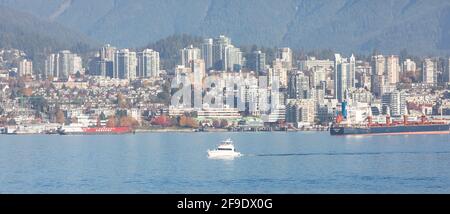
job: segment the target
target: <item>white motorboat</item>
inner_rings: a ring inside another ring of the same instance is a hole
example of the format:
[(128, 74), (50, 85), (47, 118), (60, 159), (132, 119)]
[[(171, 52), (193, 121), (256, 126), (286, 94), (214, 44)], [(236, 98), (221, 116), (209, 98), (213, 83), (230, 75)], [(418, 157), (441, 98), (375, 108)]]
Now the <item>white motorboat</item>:
[(208, 150), (208, 157), (211, 158), (232, 158), (241, 156), (241, 153), (237, 152), (235, 149), (235, 148), (231, 139), (227, 139), (227, 140), (222, 141), (218, 148), (214, 150)]

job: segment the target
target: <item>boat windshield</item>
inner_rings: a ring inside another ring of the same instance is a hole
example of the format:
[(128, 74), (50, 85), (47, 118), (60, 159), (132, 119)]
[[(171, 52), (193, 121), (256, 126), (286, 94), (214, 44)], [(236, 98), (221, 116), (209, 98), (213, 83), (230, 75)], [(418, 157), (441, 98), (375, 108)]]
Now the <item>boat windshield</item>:
[(232, 149), (230, 148), (218, 148), (218, 150), (228, 151), (232, 151)]
[(233, 141), (229, 138), (223, 141), (222, 142), (222, 143), (227, 144), (231, 144), (232, 142)]

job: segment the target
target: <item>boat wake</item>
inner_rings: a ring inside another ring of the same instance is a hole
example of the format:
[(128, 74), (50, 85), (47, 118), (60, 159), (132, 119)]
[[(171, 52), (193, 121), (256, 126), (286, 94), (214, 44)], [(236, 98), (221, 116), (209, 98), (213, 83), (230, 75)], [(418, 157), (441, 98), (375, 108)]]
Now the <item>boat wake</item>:
[(245, 155), (250, 157), (255, 156), (262, 157), (271, 157), (296, 156), (344, 156), (349, 155), (347, 156), (354, 155), (385, 155), (406, 154), (450, 154), (450, 151), (439, 151), (437, 152), (362, 152), (356, 153), (358, 152), (352, 153), (353, 152), (333, 153), (294, 153), (274, 154), (251, 154)]

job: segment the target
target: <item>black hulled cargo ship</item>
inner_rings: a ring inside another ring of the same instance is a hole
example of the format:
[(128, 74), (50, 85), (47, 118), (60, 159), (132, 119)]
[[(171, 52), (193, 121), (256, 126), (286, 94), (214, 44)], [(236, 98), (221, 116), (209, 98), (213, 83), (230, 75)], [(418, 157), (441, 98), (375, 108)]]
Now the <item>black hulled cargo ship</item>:
[(425, 116), (422, 116), (421, 121), (417, 122), (408, 122), (406, 115), (402, 123), (391, 123), (388, 115), (385, 124), (371, 123), (370, 117), (368, 120), (368, 124), (364, 126), (352, 126), (341, 124), (338, 122), (334, 124), (330, 127), (330, 135), (360, 135), (371, 134), (375, 135), (402, 134), (450, 134), (450, 124), (445, 122), (427, 122)]

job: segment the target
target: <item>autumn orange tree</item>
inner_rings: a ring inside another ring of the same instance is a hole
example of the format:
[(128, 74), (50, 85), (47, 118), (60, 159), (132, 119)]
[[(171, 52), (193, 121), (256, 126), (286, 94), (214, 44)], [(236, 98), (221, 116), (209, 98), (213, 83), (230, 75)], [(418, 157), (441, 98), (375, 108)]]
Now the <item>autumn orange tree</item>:
[(1, 116), (0, 119), (0, 124), (6, 124), (7, 122), (7, 117), (3, 116)]
[(115, 127), (116, 125), (116, 118), (113, 116), (109, 116), (106, 124), (107, 127)]
[(169, 118), (166, 117), (168, 116), (162, 115), (161, 116), (155, 117), (151, 122), (152, 125), (160, 126), (167, 127), (165, 126), (170, 126), (171, 123)]
[(125, 127), (131, 127), (135, 128), (139, 126), (139, 122), (137, 120), (130, 116), (122, 116), (119, 120), (119, 122), (120, 126)]
[(28, 88), (22, 88), (20, 91), (23, 96), (30, 97), (33, 93), (33, 91), (31, 87), (26, 87)]
[(117, 96), (117, 100), (119, 108), (127, 108), (128, 106), (128, 104), (124, 95), (120, 93)]
[(199, 126), (197, 121), (191, 117), (183, 116), (181, 116), (179, 122), (179, 126), (181, 127), (198, 128), (198, 126)]
[(65, 123), (65, 119), (64, 112), (62, 110), (58, 110), (56, 113), (56, 122), (60, 124), (64, 124)]

